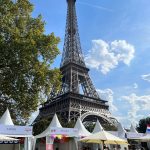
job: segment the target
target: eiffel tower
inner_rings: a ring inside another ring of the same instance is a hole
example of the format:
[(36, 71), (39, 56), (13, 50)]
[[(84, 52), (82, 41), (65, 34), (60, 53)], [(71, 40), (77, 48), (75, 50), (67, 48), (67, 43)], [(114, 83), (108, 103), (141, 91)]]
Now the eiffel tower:
[(112, 116), (109, 110), (108, 102), (100, 98), (88, 74), (89, 70), (86, 66), (84, 60), (80, 43), (80, 38), (79, 36), (77, 20), (75, 4), (76, 0), (67, 0), (68, 7), (67, 10), (67, 18), (65, 34), (65, 38), (62, 58), (60, 68), (63, 76), (62, 81), (62, 85), (61, 89), (58, 93), (52, 90), (49, 98), (48, 99), (39, 110), (39, 114), (34, 123), (38, 122), (43, 118), (51, 118), (56, 112), (64, 120), (62, 121), (67, 123), (71, 121), (76, 121), (79, 116), (83, 122), (95, 122), (98, 118), (101, 123), (109, 123), (115, 126), (116, 120)]

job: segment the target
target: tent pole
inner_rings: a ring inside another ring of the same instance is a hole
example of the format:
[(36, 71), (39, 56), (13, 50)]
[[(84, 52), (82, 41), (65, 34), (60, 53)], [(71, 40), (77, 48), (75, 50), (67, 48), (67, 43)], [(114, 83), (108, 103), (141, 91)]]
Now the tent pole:
[(104, 140), (102, 140), (102, 150), (104, 150)]
[(27, 138), (27, 150), (28, 150), (28, 136)]
[(19, 144), (19, 150), (20, 150), (20, 142)]

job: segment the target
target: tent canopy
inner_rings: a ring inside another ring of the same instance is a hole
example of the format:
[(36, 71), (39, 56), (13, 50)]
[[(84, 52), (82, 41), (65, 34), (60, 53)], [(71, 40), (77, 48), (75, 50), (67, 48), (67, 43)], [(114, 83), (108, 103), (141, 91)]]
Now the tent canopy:
[(76, 123), (74, 127), (74, 129), (78, 129), (78, 133), (77, 133), (76, 137), (87, 136), (91, 135), (92, 134), (88, 131), (87, 130), (84, 126), (80, 118), (78, 118)]
[(127, 141), (122, 139), (107, 132), (103, 130), (99, 132), (92, 135), (86, 137), (80, 140), (81, 142), (92, 143), (98, 143), (113, 144), (128, 144)]
[(130, 132), (137, 133), (138, 133), (134, 126), (133, 125), (132, 123), (130, 127)]
[(14, 125), (14, 124), (10, 115), (10, 113), (8, 109), (7, 107), (7, 109), (3, 115), (2, 116), (0, 120), (0, 124), (7, 125)]
[(45, 131), (44, 131), (40, 134), (35, 136), (35, 138), (41, 138), (46, 136), (49, 135), (50, 131), (50, 128), (54, 127), (58, 128), (62, 128), (61, 124), (60, 123), (56, 114), (55, 114), (51, 122)]
[(103, 129), (103, 128), (100, 123), (98, 119), (97, 120), (96, 124), (92, 133), (96, 133), (102, 131)]
[(117, 128), (118, 132), (118, 137), (123, 138), (125, 138), (126, 131), (125, 130), (122, 126), (122, 124), (118, 122)]
[(144, 134), (142, 133), (138, 133), (134, 126), (133, 125), (132, 123), (130, 127), (130, 132), (127, 132), (127, 139), (134, 139), (139, 138), (144, 136)]

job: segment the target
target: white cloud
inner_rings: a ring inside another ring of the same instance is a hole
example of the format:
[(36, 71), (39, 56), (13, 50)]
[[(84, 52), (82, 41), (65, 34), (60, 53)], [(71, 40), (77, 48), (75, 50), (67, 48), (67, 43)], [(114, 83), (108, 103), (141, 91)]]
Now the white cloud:
[(110, 108), (111, 111), (117, 111), (118, 110), (116, 106), (113, 104), (113, 94), (114, 94), (112, 90), (110, 89), (100, 90), (102, 89), (97, 89), (97, 91), (99, 94), (101, 99), (106, 100), (108, 101)]
[(129, 103), (129, 107), (130, 107), (132, 108), (129, 108), (128, 115), (129, 120), (133, 122), (133, 123), (137, 123), (137, 120), (143, 117), (143, 115), (139, 114), (138, 114), (141, 110), (144, 111), (148, 111), (149, 109), (149, 105), (150, 107), (149, 103), (150, 99), (150, 95), (137, 96), (135, 93), (130, 94), (132, 95), (126, 96), (122, 96), (122, 99), (128, 102)]
[(141, 76), (143, 80), (147, 80), (146, 81), (150, 82), (150, 74), (146, 74), (148, 75), (143, 75)]
[(133, 88), (136, 89), (138, 88), (138, 84), (136, 83), (134, 83)]
[(130, 65), (131, 60), (135, 57), (134, 56), (135, 51), (134, 46), (128, 43), (124, 40), (116, 40), (110, 43), (108, 43), (100, 39), (96, 40), (92, 40), (92, 48), (89, 52), (89, 53), (85, 58), (86, 63), (89, 67), (94, 68), (101, 71), (104, 74), (106, 74), (111, 70), (117, 67), (120, 62), (122, 62), (126, 65)]

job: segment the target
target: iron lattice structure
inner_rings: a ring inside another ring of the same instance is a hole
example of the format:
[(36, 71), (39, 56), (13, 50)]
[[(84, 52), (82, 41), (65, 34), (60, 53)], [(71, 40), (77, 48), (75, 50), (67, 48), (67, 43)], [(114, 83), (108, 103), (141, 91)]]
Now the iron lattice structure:
[(101, 123), (108, 123), (108, 122), (114, 125), (116, 123), (116, 119), (114, 119), (111, 115), (109, 111), (109, 107), (107, 103), (107, 101), (101, 100), (88, 74), (89, 70), (86, 66), (84, 61), (82, 52), (81, 47), (79, 34), (78, 29), (77, 19), (75, 5), (76, 0), (67, 0), (68, 7), (67, 10), (67, 18), (65, 34), (65, 38), (62, 58), (60, 68), (61, 71), (63, 76), (62, 81), (62, 86), (61, 90), (57, 93), (53, 89), (46, 103), (40, 108), (40, 112), (38, 116), (34, 122), (38, 122), (40, 119), (45, 118), (51, 117), (56, 113), (61, 116), (63, 122), (76, 121), (78, 117), (81, 117), (82, 121), (85, 122), (91, 122), (96, 121), (97, 117), (99, 119)]

